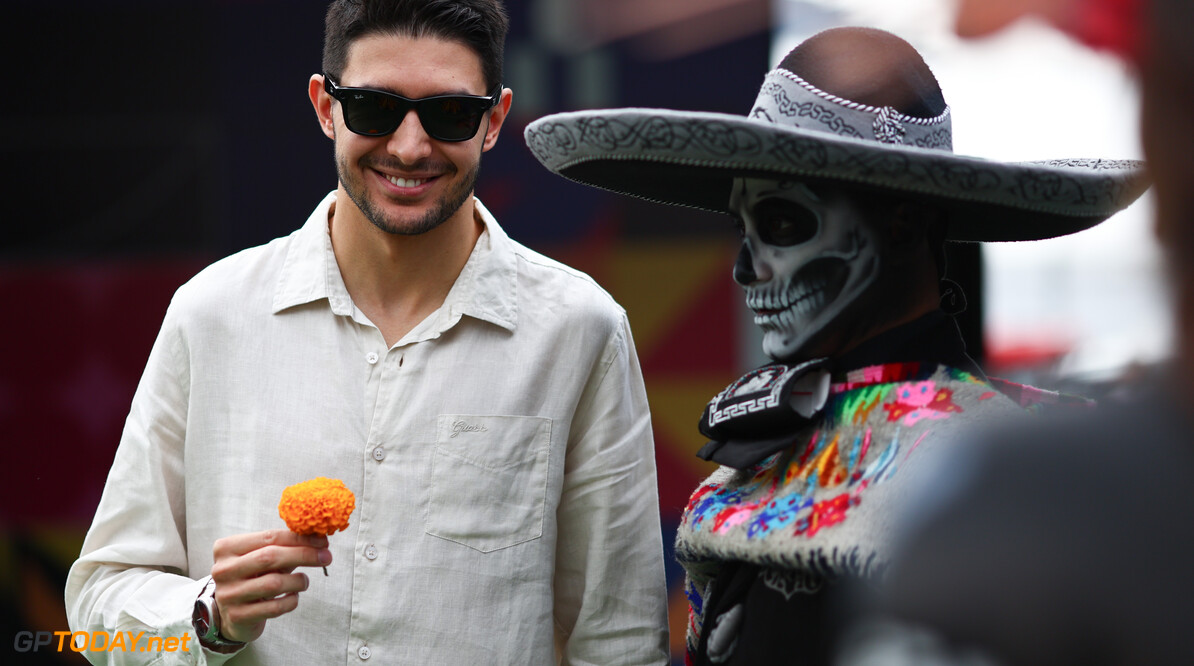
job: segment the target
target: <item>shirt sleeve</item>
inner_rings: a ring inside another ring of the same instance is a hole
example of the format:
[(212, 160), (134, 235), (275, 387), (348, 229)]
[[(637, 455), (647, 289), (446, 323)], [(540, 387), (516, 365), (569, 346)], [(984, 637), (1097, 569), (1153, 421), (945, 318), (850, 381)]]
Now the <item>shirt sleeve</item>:
[[(184, 346), (172, 312), (168, 312), (132, 401), (132, 406), (98, 507), (80, 555), (69, 572), (64, 593), (68, 622), (71, 632), (107, 632), (110, 637), (122, 632), (124, 649), (82, 652), (92, 663), (119, 664), (220, 664), (232, 657), (202, 649), (191, 627), (193, 605), (206, 580), (206, 571), (196, 581), (189, 573), (186, 546), (186, 516), (183, 459), (188, 400), (188, 373)], [(155, 648), (173, 644), (176, 650)]]
[(654, 448), (647, 398), (627, 319), (623, 316), (580, 399), (570, 432), (558, 522), (558, 535), (554, 614), (562, 664), (665, 664), (669, 663), (665, 581)]

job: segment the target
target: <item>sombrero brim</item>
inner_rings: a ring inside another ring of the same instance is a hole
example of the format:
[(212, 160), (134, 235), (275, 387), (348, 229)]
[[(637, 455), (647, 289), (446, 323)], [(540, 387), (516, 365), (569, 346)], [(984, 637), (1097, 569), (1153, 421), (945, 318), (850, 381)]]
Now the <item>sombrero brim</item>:
[(524, 135), (530, 149), (549, 170), (577, 182), (657, 202), (726, 213), (733, 178), (742, 176), (787, 177), (840, 183), (908, 195), (937, 203), (952, 212), (947, 237), (957, 241), (1006, 241), (1043, 239), (1069, 234), (1094, 226), (1129, 205), (1147, 189), (1148, 181), (1140, 161), (1091, 159), (1004, 163), (958, 155), (948, 151), (887, 144), (794, 127), (728, 114), (632, 108), (580, 111), (547, 116), (528, 124)]

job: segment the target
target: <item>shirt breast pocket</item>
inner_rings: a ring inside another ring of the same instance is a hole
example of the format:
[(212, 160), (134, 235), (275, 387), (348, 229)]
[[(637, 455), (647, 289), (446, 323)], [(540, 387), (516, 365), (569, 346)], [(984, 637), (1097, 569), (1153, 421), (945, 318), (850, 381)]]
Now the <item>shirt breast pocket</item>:
[(425, 533), (462, 544), (482, 552), (492, 552), (542, 536), (549, 468), (551, 419), (543, 417), (445, 414), (438, 417), (436, 443), (431, 462), (429, 497), (425, 513)]

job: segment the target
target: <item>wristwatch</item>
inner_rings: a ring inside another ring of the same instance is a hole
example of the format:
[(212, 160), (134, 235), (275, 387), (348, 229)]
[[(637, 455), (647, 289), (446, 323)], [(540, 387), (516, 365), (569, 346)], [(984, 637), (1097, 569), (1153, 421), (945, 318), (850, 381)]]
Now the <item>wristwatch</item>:
[(209, 580), (195, 601), (192, 618), (192, 624), (201, 644), (211, 648), (234, 648), (242, 646), (243, 642), (227, 640), (220, 633), (217, 605), (214, 595), (215, 589), (214, 581)]

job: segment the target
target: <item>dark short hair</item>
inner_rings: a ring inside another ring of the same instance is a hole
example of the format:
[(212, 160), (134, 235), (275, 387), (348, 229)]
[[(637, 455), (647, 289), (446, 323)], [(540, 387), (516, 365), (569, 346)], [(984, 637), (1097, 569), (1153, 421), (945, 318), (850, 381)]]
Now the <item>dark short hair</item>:
[(461, 42), (472, 49), (479, 57), (488, 93), (501, 83), (505, 40), (508, 29), (508, 18), (501, 0), (332, 0), (326, 15), (322, 67), (324, 73), (338, 83), (347, 63), (349, 48), (354, 41), (364, 36), (376, 34), (389, 34), (413, 37), (433, 37)]

